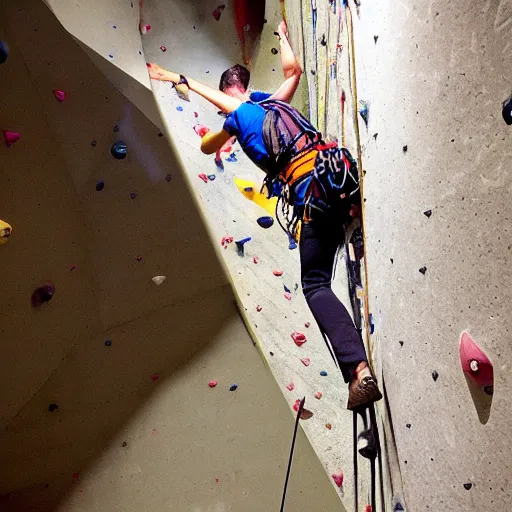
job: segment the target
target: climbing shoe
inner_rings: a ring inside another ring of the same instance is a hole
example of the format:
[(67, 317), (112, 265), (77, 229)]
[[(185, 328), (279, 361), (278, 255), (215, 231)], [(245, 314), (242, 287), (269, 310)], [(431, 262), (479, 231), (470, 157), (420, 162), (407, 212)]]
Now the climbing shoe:
[(361, 363), (355, 371), (356, 377), (349, 385), (349, 394), (347, 406), (347, 409), (351, 410), (355, 410), (359, 408), (364, 408), (381, 399), (382, 399), (382, 395), (377, 385), (375, 378), (371, 375), (366, 376), (362, 378), (359, 378), (358, 373), (367, 368), (367, 363)]

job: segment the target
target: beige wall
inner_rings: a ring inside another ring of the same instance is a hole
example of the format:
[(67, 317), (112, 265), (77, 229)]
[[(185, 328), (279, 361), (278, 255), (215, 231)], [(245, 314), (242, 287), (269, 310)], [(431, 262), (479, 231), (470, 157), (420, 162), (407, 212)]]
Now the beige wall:
[[(8, 41), (11, 51), (0, 77), (2, 127), (22, 133), (22, 139), (10, 148), (3, 147), (0, 168), (3, 195), (0, 217), (12, 223), (15, 232), (0, 253), (0, 264), (5, 273), (0, 304), (4, 315), (0, 330), (2, 423), (0, 476), (1, 510), (174, 510), (215, 511), (272, 509), (278, 506), (294, 419), (252, 344), (234, 305), (233, 294), (168, 143), (156, 127), (119, 93), (105, 78), (41, 2), (28, 0), (1, 5), (0, 38)], [(290, 507), (316, 506), (321, 496), (323, 511), (339, 509), (338, 498), (302, 433), (290, 495)], [(57, 286), (53, 300), (36, 310), (30, 306), (31, 291), (47, 278)], [(128, 158), (117, 162), (109, 154), (111, 144), (120, 138), (128, 144)], [(66, 90), (69, 99), (58, 104), (51, 90)], [(168, 276), (159, 288), (150, 281), (155, 274)], [(220, 386), (212, 391), (206, 382), (217, 377)], [(94, 187), (101, 178), (106, 185), (100, 193)], [(240, 385), (236, 393), (228, 390), (234, 381)], [(58, 411), (47, 411), (52, 402), (58, 405)], [(304, 480), (309, 488), (298, 490)]]
[[(370, 127), (363, 137), (366, 178), (368, 253), (370, 276), (370, 298), (376, 324), (375, 339), (389, 399), (409, 510), (487, 510), (509, 507), (512, 500), (509, 487), (511, 450), (507, 432), (512, 418), (509, 405), (511, 356), (508, 315), (511, 299), (510, 247), (511, 131), (501, 117), (501, 104), (510, 94), (511, 72), (509, 55), (512, 33), (510, 2), (452, 3), (413, 1), (400, 3), (385, 1), (377, 5), (363, 4), (356, 28), (359, 97), (370, 102)], [(488, 424), (481, 424), (459, 362), (459, 334), (467, 328), (494, 363), (495, 392)], [(429, 208), (434, 212), (430, 220), (422, 213)], [(464, 490), (463, 483), (473, 482), (472, 490)], [(440, 377), (435, 383), (431, 374), (435, 369)], [(417, 269), (427, 266), (424, 277)]]

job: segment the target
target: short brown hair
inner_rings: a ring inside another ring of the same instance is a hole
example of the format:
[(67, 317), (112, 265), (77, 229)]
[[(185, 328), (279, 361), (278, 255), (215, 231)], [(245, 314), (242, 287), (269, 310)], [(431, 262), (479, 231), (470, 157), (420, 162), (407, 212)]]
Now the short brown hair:
[(220, 90), (223, 91), (232, 87), (236, 87), (244, 91), (246, 91), (249, 85), (250, 77), (250, 71), (242, 65), (237, 64), (224, 71), (221, 77), (219, 87)]

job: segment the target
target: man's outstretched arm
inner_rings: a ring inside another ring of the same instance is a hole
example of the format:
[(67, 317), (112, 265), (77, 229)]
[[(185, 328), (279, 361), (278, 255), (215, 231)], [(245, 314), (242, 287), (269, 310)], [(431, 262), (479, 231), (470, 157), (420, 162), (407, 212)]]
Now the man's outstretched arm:
[[(218, 108), (226, 113), (230, 113), (238, 108), (242, 102), (238, 99), (231, 97), (219, 90), (214, 89), (191, 78), (185, 77), (188, 83), (190, 89), (203, 97)], [(180, 75), (174, 72), (168, 71), (153, 63), (147, 63), (150, 78), (155, 80), (172, 82), (176, 85), (180, 80)]]
[(281, 63), (285, 80), (275, 93), (270, 97), (273, 99), (290, 102), (300, 82), (300, 79), (303, 71), (301, 66), (291, 47), (288, 39), (286, 23), (284, 21), (279, 25), (277, 33), (281, 42), (280, 43)]

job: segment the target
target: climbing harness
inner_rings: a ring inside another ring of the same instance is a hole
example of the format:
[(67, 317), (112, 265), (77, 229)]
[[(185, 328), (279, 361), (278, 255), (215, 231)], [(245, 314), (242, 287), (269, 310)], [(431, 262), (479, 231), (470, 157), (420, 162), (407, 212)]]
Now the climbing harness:
[(336, 142), (325, 143), (322, 139), (320, 132), (299, 112), (286, 103), (273, 100), (267, 100), (259, 103), (266, 111), (263, 127), (263, 139), (269, 156), (268, 173), (261, 190), (266, 190), (269, 197), (278, 197), (276, 208), (276, 218), (281, 227), (291, 239), (298, 241), (301, 221), (310, 221), (317, 215), (330, 215), (336, 209), (343, 219), (347, 218), (351, 203), (358, 200), (359, 184), (357, 165), (347, 148), (339, 148)]

